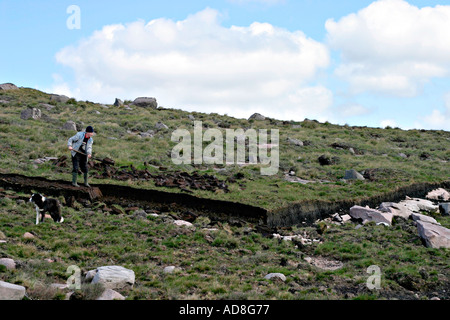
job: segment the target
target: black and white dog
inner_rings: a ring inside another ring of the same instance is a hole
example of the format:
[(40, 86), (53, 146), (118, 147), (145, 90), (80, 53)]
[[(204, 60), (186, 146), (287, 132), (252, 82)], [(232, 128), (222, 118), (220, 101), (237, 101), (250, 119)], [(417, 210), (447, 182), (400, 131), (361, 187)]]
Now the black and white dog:
[(45, 217), (45, 213), (48, 212), (51, 216), (55, 222), (63, 223), (64, 219), (61, 215), (61, 205), (57, 199), (53, 199), (47, 198), (39, 194), (33, 194), (28, 201), (34, 203), (36, 210), (36, 225), (43, 222)]

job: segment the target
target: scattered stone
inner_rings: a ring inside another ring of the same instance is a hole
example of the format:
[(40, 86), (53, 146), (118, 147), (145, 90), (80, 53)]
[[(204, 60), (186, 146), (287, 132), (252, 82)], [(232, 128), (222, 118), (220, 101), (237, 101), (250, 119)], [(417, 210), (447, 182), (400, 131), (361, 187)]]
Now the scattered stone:
[(15, 85), (11, 83), (3, 83), (5, 84), (0, 84), (0, 91), (3, 90), (3, 91), (14, 90), (18, 90), (18, 87)]
[(0, 281), (0, 300), (21, 300), (24, 298), (26, 289), (22, 286)]
[(37, 120), (41, 118), (42, 114), (40, 109), (34, 108), (27, 108), (21, 111), (21, 119), (26, 120), (30, 119)]
[(181, 271), (181, 268), (174, 266), (168, 266), (163, 269), (163, 273), (170, 274), (176, 272)]
[(50, 285), (50, 287), (55, 289), (58, 290), (63, 290), (68, 289), (68, 285), (66, 284), (54, 283)]
[(13, 259), (7, 258), (1, 258), (0, 261), (0, 265), (2, 265), (6, 267), (6, 269), (11, 270), (15, 270), (16, 266), (16, 265)]
[(120, 107), (124, 105), (123, 101), (117, 98), (116, 98), (114, 103), (113, 105), (117, 107)]
[(446, 190), (442, 188), (439, 188), (430, 192), (426, 195), (426, 198), (431, 200), (446, 201), (450, 201), (450, 193)]
[(419, 235), (424, 241), (426, 246), (432, 248), (450, 248), (450, 230), (442, 226), (432, 223), (419, 220), (415, 223), (417, 223), (417, 227)]
[(125, 297), (119, 293), (113, 290), (108, 288), (95, 300), (125, 300)]
[(347, 180), (365, 180), (365, 179), (362, 174), (353, 169), (349, 170), (346, 170), (345, 172), (344, 179)]
[(183, 220), (174, 220), (174, 222), (173, 223), (178, 226), (194, 227), (195, 226), (191, 223), (187, 221)]
[(65, 130), (77, 131), (77, 127), (75, 122), (73, 121), (68, 121), (63, 125), (62, 129)]
[(135, 275), (134, 271), (125, 268), (120, 266), (103, 266), (91, 271), (86, 275), (86, 280), (92, 279), (91, 283), (94, 284), (98, 283), (102, 284), (105, 288), (114, 289), (125, 289), (132, 288), (134, 284), (135, 280)]
[(248, 120), (263, 121), (266, 119), (265, 116), (262, 115), (258, 113), (254, 113), (254, 114), (250, 116)]
[(155, 128), (158, 130), (163, 130), (168, 129), (168, 126), (161, 122), (157, 122), (155, 125)]
[(287, 142), (296, 146), (304, 146), (304, 143), (301, 141), (297, 139), (294, 139), (289, 137), (285, 140), (287, 140)]
[(280, 273), (271, 273), (267, 274), (264, 278), (269, 280), (273, 279), (278, 280), (278, 279), (284, 282), (285, 280), (286, 282), (286, 276), (284, 274)]
[(398, 156), (402, 158), (407, 158), (408, 156), (407, 155), (403, 153), (399, 153)]
[(34, 235), (29, 232), (25, 232), (27, 233), (24, 233), (23, 238), (28, 239), (34, 239), (35, 237)]
[(384, 223), (389, 225), (393, 224), (392, 223), (393, 214), (389, 212), (382, 212), (378, 210), (372, 209), (368, 207), (354, 206), (350, 209), (350, 216), (354, 218), (354, 219), (358, 219), (362, 220), (363, 225), (364, 224), (368, 222), (373, 221), (378, 224), (380, 223)]
[(158, 106), (156, 98), (152, 97), (137, 97), (132, 104), (139, 107), (150, 108), (156, 109)]
[(347, 214), (341, 216), (342, 222), (343, 223), (345, 223), (351, 220), (351, 216)]

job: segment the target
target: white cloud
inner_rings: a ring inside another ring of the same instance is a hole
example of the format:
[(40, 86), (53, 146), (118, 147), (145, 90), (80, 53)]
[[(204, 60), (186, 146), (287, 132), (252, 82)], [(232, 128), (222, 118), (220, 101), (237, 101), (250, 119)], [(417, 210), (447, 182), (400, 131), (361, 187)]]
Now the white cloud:
[(380, 122), (380, 126), (381, 128), (385, 128), (389, 126), (389, 127), (393, 128), (398, 127), (398, 126), (395, 120), (391, 119), (385, 119)]
[(402, 0), (378, 0), (356, 13), (345, 16), (336, 22), (332, 19), (327, 20), (325, 26), (328, 33), (328, 42), (331, 48), (338, 50), (342, 53), (342, 64), (336, 68), (335, 74), (349, 82), (352, 93), (360, 93), (366, 91), (399, 96), (411, 97), (419, 94), (424, 84), (434, 77), (444, 77), (450, 75), (450, 10), (450, 6), (442, 6), (418, 8)]
[(56, 54), (57, 62), (73, 69), (75, 80), (70, 86), (70, 92), (78, 93), (77, 98), (111, 104), (115, 97), (133, 99), (138, 96), (154, 96), (162, 106), (209, 112), (226, 113), (230, 115), (248, 117), (252, 111), (279, 118), (279, 109), (287, 119), (301, 119), (314, 115), (319, 115), (331, 106), (332, 93), (324, 87), (310, 85), (320, 69), (329, 66), (329, 53), (325, 45), (308, 38), (300, 31), (293, 32), (264, 23), (256, 22), (247, 27), (232, 26), (227, 28), (220, 25), (220, 14), (215, 10), (207, 8), (179, 22), (161, 18), (148, 22), (138, 21), (127, 24), (108, 25), (95, 32), (88, 38), (75, 45), (64, 48)]
[(434, 129), (440, 129), (450, 131), (450, 92), (444, 95), (444, 110), (442, 111), (438, 109), (433, 109), (432, 112), (423, 118), (425, 128)]

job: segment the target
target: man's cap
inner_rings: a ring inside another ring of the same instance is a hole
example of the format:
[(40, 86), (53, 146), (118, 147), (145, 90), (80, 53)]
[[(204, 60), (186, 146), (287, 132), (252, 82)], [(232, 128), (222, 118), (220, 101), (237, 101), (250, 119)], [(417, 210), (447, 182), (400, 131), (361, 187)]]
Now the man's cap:
[(92, 126), (88, 126), (86, 129), (86, 132), (89, 133), (93, 133), (94, 131), (93, 127)]

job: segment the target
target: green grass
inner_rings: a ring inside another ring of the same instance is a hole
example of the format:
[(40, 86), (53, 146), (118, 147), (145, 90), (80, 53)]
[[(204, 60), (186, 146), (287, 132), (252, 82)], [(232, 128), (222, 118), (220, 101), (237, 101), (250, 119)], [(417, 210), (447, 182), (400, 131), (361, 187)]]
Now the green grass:
[[(412, 221), (397, 219), (390, 228), (368, 224), (358, 230), (353, 223), (340, 226), (331, 224), (324, 234), (319, 235), (317, 231), (325, 222), (307, 227), (297, 226), (281, 231), (290, 234), (306, 234), (322, 243), (298, 248), (292, 243), (264, 237), (249, 222), (239, 227), (226, 223), (213, 223), (206, 217), (197, 218), (195, 230), (172, 225), (166, 212), (159, 217), (135, 218), (131, 215), (111, 215), (103, 211), (101, 203), (93, 203), (91, 207), (64, 208), (65, 223), (59, 225), (47, 220), (44, 224), (34, 225), (34, 208), (29, 204), (20, 204), (4, 196), (0, 201), (0, 235), (8, 241), (0, 246), (0, 257), (13, 258), (19, 265), (13, 272), (0, 267), (0, 280), (25, 285), (29, 299), (63, 299), (63, 293), (48, 288), (50, 283), (66, 283), (68, 266), (78, 265), (83, 273), (104, 265), (121, 265), (136, 271), (136, 284), (132, 290), (121, 292), (129, 299), (409, 299), (427, 299), (437, 295), (448, 300), (449, 274), (448, 264), (450, 251), (445, 249), (430, 249), (423, 246)], [(261, 122), (218, 115), (167, 109), (151, 110), (134, 107), (130, 110), (80, 101), (65, 104), (50, 102), (56, 107), (49, 111), (39, 105), (49, 102), (49, 95), (36, 90), (23, 88), (15, 91), (0, 92), (0, 99), (11, 101), (0, 105), (0, 172), (70, 180), (70, 167), (58, 172), (51, 164), (34, 165), (32, 160), (42, 157), (68, 155), (66, 140), (75, 133), (59, 129), (71, 119), (82, 126), (93, 125), (97, 132), (94, 145), (94, 156), (113, 158), (119, 166), (132, 164), (142, 170), (144, 162), (173, 169), (213, 174), (224, 180), (239, 173), (245, 177), (229, 185), (230, 193), (194, 190), (196, 196), (247, 203), (273, 210), (298, 201), (319, 199), (332, 201), (378, 195), (399, 187), (419, 182), (443, 182), (450, 178), (450, 133), (445, 131), (408, 130), (341, 126), (308, 120), (300, 122), (284, 122), (272, 119)], [(223, 172), (216, 172), (213, 166), (174, 165), (168, 154), (175, 144), (170, 141), (171, 132), (177, 128), (193, 129), (190, 114), (212, 127), (221, 129), (220, 122), (230, 128), (280, 129), (280, 172), (273, 176), (261, 176), (259, 165), (227, 166)], [(304, 257), (320, 257), (342, 261), (345, 266), (335, 271), (319, 270), (305, 261)], [(374, 180), (343, 182), (344, 171), (352, 168), (358, 170), (377, 169)], [(382, 290), (370, 291), (365, 285), (369, 275), (366, 271), (370, 265), (378, 265), (382, 272)], [(25, 106), (38, 107), (50, 119), (20, 120), (20, 112)], [(163, 121), (170, 129), (157, 132), (152, 138), (140, 138), (129, 132), (153, 129), (157, 121)], [(108, 183), (154, 189), (154, 182), (100, 180), (92, 179), (92, 183)], [(299, 178), (315, 181), (304, 185), (284, 181), (284, 172), (293, 169)], [(102, 289), (84, 283), (81, 296), (85, 299), (94, 299)], [(320, 166), (317, 159), (323, 154), (340, 159), (335, 165)], [(263, 277), (272, 271), (286, 274), (286, 282), (268, 280)], [(304, 147), (295, 147), (286, 142), (287, 136), (307, 142)], [(356, 153), (331, 147), (334, 142), (353, 147)], [(164, 267), (172, 265), (182, 268), (173, 274), (163, 274)], [(436, 215), (436, 219), (445, 227), (450, 228), (450, 218)], [(37, 237), (27, 240), (22, 237), (25, 232), (32, 232)], [(30, 196), (10, 191), (3, 191), (9, 195)], [(431, 155), (427, 160), (420, 160), (423, 153)], [(218, 231), (205, 231), (205, 227), (216, 227)], [(301, 124), (303, 128), (292, 129), (293, 123)], [(172, 192), (182, 192), (176, 189), (157, 188)], [(404, 152), (409, 158), (400, 157)], [(151, 166), (152, 172), (160, 172)]]
[[(56, 107), (48, 112), (40, 103), (50, 103), (49, 95), (37, 90), (23, 88), (19, 90), (0, 92), (0, 99), (11, 101), (0, 106), (0, 149), (0, 170), (57, 179), (70, 180), (70, 168), (59, 173), (50, 164), (34, 165), (31, 160), (42, 157), (68, 155), (66, 147), (67, 139), (76, 132), (61, 131), (62, 124), (71, 119), (83, 128), (89, 124), (94, 126), (97, 132), (94, 145), (94, 156), (113, 158), (119, 166), (132, 164), (142, 170), (144, 162), (167, 167), (171, 170), (200, 171), (225, 179), (239, 172), (246, 176), (238, 183), (230, 184), (230, 193), (213, 193), (194, 189), (194, 194), (203, 197), (234, 201), (260, 206), (270, 210), (289, 205), (293, 202), (309, 199), (335, 200), (377, 195), (397, 187), (418, 182), (443, 182), (450, 178), (450, 166), (446, 165), (450, 158), (450, 133), (445, 131), (408, 130), (342, 126), (308, 120), (300, 122), (284, 122), (272, 119), (264, 121), (251, 121), (216, 114), (192, 113), (174, 109), (151, 110), (132, 106), (132, 110), (80, 101), (65, 104), (50, 102)], [(236, 165), (227, 166), (225, 171), (217, 173), (211, 165), (174, 165), (168, 155), (176, 143), (169, 140), (174, 129), (183, 128), (193, 131), (192, 121), (187, 118), (190, 114), (210, 127), (219, 129), (225, 134), (225, 127), (232, 129), (246, 128), (263, 129), (278, 129), (280, 133), (280, 170), (276, 176), (260, 176), (260, 165), (251, 165), (243, 167)], [(353, 168), (361, 172), (367, 169), (379, 169), (373, 181), (342, 183), (345, 170)], [(27, 106), (40, 108), (50, 120), (20, 120), (20, 111)], [(132, 132), (152, 130), (158, 121), (164, 122), (170, 129), (157, 132), (152, 138), (140, 138)], [(315, 182), (304, 185), (284, 181), (284, 173), (292, 168), (298, 177)], [(335, 165), (321, 166), (317, 158), (323, 154), (340, 159)], [(308, 142), (302, 147), (292, 146), (285, 140), (289, 137)], [(141, 188), (155, 188), (153, 181), (127, 183)], [(331, 146), (334, 142), (354, 148), (356, 155), (345, 149), (338, 150)], [(424, 153), (430, 154), (430, 158), (423, 160), (419, 157)], [(92, 183), (118, 183), (115, 181), (94, 181)], [(303, 128), (291, 128), (294, 123), (301, 124)], [(399, 157), (400, 152), (406, 154), (408, 158)], [(177, 190), (163, 188), (168, 191), (177, 192)]]

